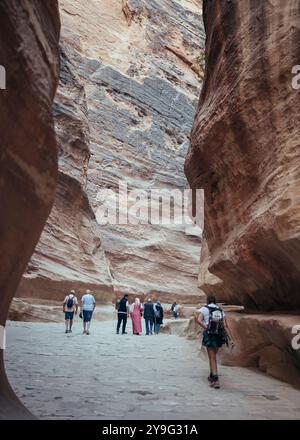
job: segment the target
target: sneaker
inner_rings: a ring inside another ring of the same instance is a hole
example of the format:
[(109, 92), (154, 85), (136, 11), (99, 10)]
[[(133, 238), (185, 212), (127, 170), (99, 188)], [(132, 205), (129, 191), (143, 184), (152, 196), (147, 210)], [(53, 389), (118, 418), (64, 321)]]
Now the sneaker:
[(90, 335), (90, 332), (88, 331), (85, 333), (88, 335)]
[(68, 333), (70, 332), (67, 330), (65, 330), (66, 335)]
[(208, 379), (209, 382), (212, 382), (213, 380), (213, 376), (211, 372), (210, 374), (207, 379)]
[(218, 379), (217, 381), (215, 381), (213, 385), (215, 389), (220, 389), (220, 384)]
[(215, 376), (212, 376), (210, 384), (210, 386), (217, 389), (220, 388), (219, 379), (218, 380), (218, 375), (213, 375)]

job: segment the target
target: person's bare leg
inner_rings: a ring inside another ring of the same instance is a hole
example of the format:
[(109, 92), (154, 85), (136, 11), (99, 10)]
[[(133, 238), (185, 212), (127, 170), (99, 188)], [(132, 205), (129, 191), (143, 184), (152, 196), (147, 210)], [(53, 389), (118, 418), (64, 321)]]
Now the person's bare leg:
[(211, 371), (213, 375), (218, 375), (217, 363), (217, 359), (216, 354), (217, 356), (217, 350), (216, 348), (212, 348), (211, 351)]
[(210, 372), (210, 376), (212, 373), (212, 357), (211, 352), (212, 354), (212, 349), (208, 347), (207, 346), (207, 351), (209, 362)]
[(73, 320), (70, 320), (69, 323), (69, 330), (71, 333), (73, 322)]
[(66, 330), (66, 334), (68, 332), (69, 328), (69, 320), (66, 319), (65, 322)]
[(86, 333), (86, 323), (87, 322), (83, 321), (83, 333)]
[(88, 321), (86, 324), (86, 333), (89, 334), (89, 332), (91, 321)]
[(213, 383), (214, 388), (220, 388), (219, 380), (218, 377), (218, 373), (217, 358), (218, 348), (214, 348), (213, 351), (213, 358), (212, 356), (213, 364), (213, 368), (215, 372), (216, 373), (213, 373), (216, 379)]

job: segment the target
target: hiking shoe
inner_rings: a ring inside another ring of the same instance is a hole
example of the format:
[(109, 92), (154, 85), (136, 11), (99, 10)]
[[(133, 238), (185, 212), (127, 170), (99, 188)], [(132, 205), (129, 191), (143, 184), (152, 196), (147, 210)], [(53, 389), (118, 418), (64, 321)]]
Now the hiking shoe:
[(218, 379), (217, 381), (213, 382), (213, 387), (216, 389), (220, 389), (220, 384)]
[(219, 379), (218, 380), (218, 375), (214, 375), (211, 377), (210, 386), (217, 389), (220, 388)]

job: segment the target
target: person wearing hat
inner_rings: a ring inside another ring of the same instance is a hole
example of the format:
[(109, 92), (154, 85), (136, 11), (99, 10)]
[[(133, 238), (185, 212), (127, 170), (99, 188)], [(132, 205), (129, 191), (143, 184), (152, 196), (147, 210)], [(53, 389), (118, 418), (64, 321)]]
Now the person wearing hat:
[(71, 290), (69, 294), (65, 297), (63, 304), (63, 311), (65, 314), (65, 322), (66, 328), (65, 333), (71, 333), (72, 331), (72, 327), (73, 323), (74, 313), (77, 314), (78, 306), (78, 301), (75, 295), (76, 295), (75, 290)]

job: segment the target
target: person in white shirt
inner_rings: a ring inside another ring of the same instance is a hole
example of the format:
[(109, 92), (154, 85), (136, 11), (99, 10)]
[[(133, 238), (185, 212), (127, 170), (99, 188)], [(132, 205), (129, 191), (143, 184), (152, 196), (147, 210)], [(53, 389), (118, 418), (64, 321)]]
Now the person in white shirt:
[(208, 295), (207, 300), (207, 305), (200, 308), (198, 319), (199, 325), (204, 329), (203, 336), (202, 345), (206, 347), (208, 355), (210, 368), (210, 373), (208, 380), (213, 388), (220, 388), (218, 374), (217, 357), (217, 353), (220, 347), (225, 344), (228, 344), (228, 336), (232, 342), (232, 340), (224, 312), (216, 303), (216, 299), (214, 295)]
[(87, 334), (88, 335), (90, 334), (89, 330), (92, 317), (94, 309), (95, 309), (96, 303), (95, 299), (90, 290), (87, 290), (85, 294), (82, 296), (81, 301), (81, 306), (83, 322), (83, 334)]

